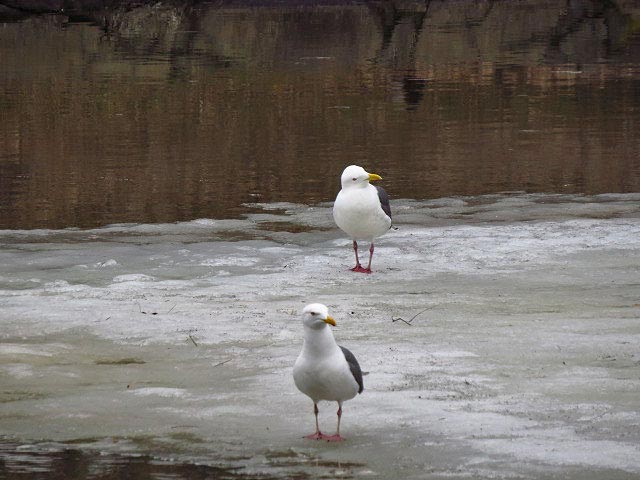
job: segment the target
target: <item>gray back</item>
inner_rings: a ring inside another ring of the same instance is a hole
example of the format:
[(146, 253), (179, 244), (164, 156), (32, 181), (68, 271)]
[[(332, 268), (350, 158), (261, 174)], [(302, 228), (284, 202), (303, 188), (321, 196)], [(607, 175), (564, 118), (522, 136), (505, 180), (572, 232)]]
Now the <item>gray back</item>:
[(378, 196), (383, 210), (389, 218), (392, 218), (391, 210), (390, 206), (389, 197), (385, 190), (381, 187), (377, 186), (375, 186), (378, 192)]
[(352, 352), (346, 348), (341, 346), (340, 347), (350, 368), (350, 370), (359, 387), (358, 393), (362, 393), (364, 389), (362, 372), (358, 362)]

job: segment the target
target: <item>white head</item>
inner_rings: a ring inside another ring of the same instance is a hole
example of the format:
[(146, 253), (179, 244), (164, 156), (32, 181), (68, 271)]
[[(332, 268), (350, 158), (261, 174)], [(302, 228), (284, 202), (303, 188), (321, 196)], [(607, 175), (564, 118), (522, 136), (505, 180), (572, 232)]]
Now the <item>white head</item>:
[(328, 324), (335, 326), (336, 324), (333, 318), (329, 316), (327, 307), (323, 304), (316, 303), (307, 305), (303, 310), (302, 315), (302, 321), (304, 326), (315, 330), (326, 328)]
[(364, 168), (355, 165), (351, 165), (346, 167), (341, 176), (341, 182), (342, 188), (348, 188), (353, 186), (364, 187), (371, 181), (383, 179), (379, 175), (367, 172)]

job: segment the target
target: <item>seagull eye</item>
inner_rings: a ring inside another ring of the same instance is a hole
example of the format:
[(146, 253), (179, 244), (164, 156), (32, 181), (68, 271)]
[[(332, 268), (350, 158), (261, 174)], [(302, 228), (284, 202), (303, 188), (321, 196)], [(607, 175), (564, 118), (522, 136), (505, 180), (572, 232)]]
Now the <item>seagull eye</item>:
[(315, 316), (319, 313), (315, 312), (311, 312), (310, 311), (311, 315)]
[(354, 182), (357, 181), (357, 178), (352, 178), (352, 179)]

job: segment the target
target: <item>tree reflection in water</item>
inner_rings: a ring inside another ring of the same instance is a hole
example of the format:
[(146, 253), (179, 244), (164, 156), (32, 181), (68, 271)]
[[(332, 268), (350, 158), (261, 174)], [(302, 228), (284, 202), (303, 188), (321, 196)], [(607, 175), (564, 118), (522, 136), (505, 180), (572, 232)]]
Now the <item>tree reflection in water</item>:
[(0, 228), (89, 227), (118, 222), (170, 222), (201, 218), (237, 217), (246, 211), (245, 203), (283, 201), (309, 203), (332, 200), (339, 187), (337, 175), (347, 164), (358, 163), (384, 172), (391, 197), (429, 198), (511, 191), (574, 193), (630, 192), (640, 190), (639, 136), (640, 12), (635, 3), (586, 1), (432, 2), (318, 2), (314, 3), (272, 2), (162, 3), (115, 9), (26, 18), (5, 24), (0, 31), (0, 109)]

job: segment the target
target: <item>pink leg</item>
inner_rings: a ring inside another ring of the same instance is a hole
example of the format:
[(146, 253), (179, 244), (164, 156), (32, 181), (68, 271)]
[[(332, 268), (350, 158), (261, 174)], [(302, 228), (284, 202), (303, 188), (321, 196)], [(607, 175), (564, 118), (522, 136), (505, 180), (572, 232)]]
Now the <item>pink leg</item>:
[(329, 436), (325, 436), (325, 439), (330, 442), (337, 442), (345, 440), (344, 438), (340, 436), (340, 424), (342, 413), (342, 409), (341, 404), (342, 403), (338, 402), (339, 406), (337, 413), (338, 420), (337, 423), (337, 430), (335, 435)]
[(369, 251), (370, 254), (369, 261), (368, 265), (366, 269), (364, 269), (364, 272), (369, 273), (371, 273), (371, 267), (372, 259), (374, 251), (374, 245), (375, 244), (371, 243)]
[(308, 435), (303, 438), (305, 438), (315, 440), (319, 440), (328, 438), (328, 436), (321, 433), (319, 429), (318, 416), (319, 411), (316, 403), (314, 401), (314, 411), (316, 428), (316, 432), (313, 434)]
[(353, 247), (355, 255), (356, 263), (356, 265), (350, 270), (354, 271), (358, 271), (362, 268), (359, 261), (358, 250), (358, 246), (356, 241), (354, 239), (353, 243)]
[[(351, 267), (351, 271), (365, 273), (371, 273), (369, 268), (367, 269), (363, 268), (359, 261), (358, 252), (358, 248), (357, 243), (354, 239), (353, 244), (353, 246), (355, 254), (356, 260), (356, 264), (352, 269)], [(371, 263), (371, 258), (370, 261)]]

